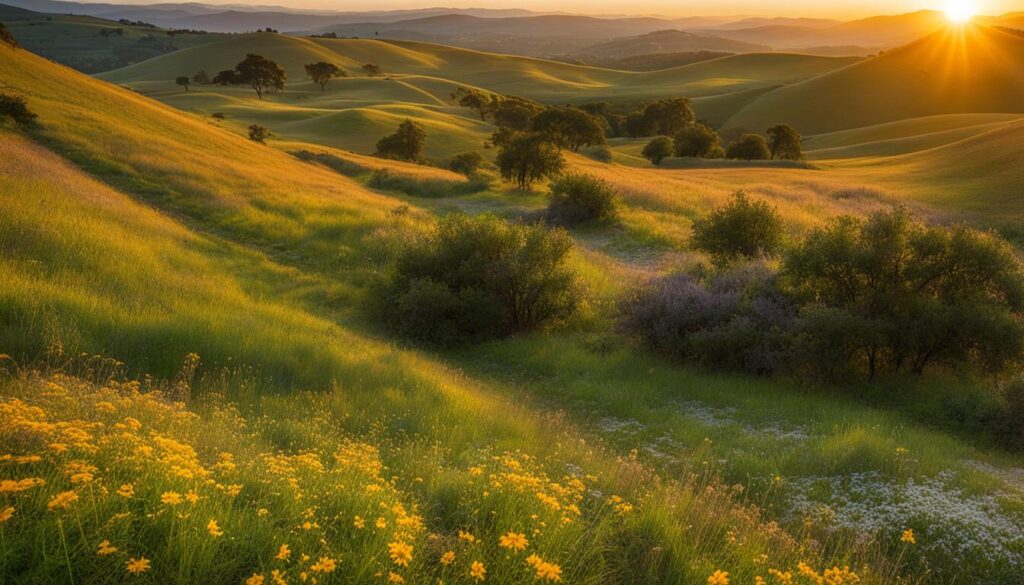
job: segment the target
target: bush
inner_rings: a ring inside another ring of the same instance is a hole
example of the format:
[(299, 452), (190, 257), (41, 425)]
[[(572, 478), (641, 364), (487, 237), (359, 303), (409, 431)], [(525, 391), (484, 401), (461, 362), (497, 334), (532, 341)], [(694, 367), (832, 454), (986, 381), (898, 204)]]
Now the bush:
[(548, 211), (549, 218), (559, 223), (571, 224), (589, 221), (605, 222), (616, 219), (619, 197), (615, 189), (606, 181), (584, 174), (569, 174), (552, 181)]
[(483, 157), (479, 152), (471, 151), (472, 152), (461, 153), (453, 156), (448, 166), (450, 170), (464, 175), (468, 177), (477, 171), (482, 165), (484, 161)]
[(773, 256), (781, 249), (784, 232), (784, 226), (781, 216), (775, 208), (762, 201), (750, 201), (743, 192), (737, 192), (730, 203), (713, 211), (706, 217), (696, 220), (693, 225), (692, 246), (709, 254), (716, 265), (724, 265), (741, 258), (750, 259), (767, 256)]
[(643, 149), (641, 154), (654, 165), (659, 165), (663, 159), (674, 155), (674, 147), (671, 139), (664, 136), (653, 138)]
[(509, 223), (491, 215), (475, 216), (454, 214), (444, 217), (430, 234), (408, 247), (399, 258), (394, 274), (378, 296), (377, 314), (395, 331), (410, 339), (440, 345), (450, 346), (540, 329), (561, 322), (574, 314), (581, 302), (582, 292), (580, 280), (566, 263), (573, 244), (571, 238), (563, 231)]
[(638, 338), (651, 349), (685, 361), (697, 362), (710, 367), (723, 368), (759, 374), (769, 374), (788, 369), (792, 360), (792, 336), (798, 308), (778, 287), (775, 274), (763, 265), (752, 265), (736, 269), (704, 282), (690, 275), (678, 274), (652, 281), (629, 296), (622, 305), (620, 326), (623, 331)]
[(19, 125), (24, 126), (28, 126), (34, 123), (37, 115), (28, 108), (28, 103), (24, 98), (4, 93), (0, 93), (0, 120), (9, 118)]
[(762, 136), (755, 134), (744, 134), (729, 146), (726, 152), (726, 157), (730, 159), (751, 161), (756, 160), (765, 160), (769, 159), (771, 155), (766, 141)]
[(253, 124), (248, 127), (248, 138), (253, 141), (263, 144), (271, 135), (270, 131), (261, 125)]
[(843, 217), (813, 232), (783, 258), (782, 272), (788, 287), (808, 305), (802, 318), (801, 337), (814, 350), (805, 353), (817, 371), (845, 352), (842, 363), (873, 378), (877, 373), (924, 373), (928, 367), (940, 364), (955, 367), (973, 367), (995, 374), (1020, 361), (1024, 350), (1024, 328), (1020, 319), (1024, 310), (1024, 281), (1020, 263), (1011, 247), (997, 236), (963, 227), (935, 227), (914, 223), (904, 208), (876, 213), (866, 220)]
[(17, 41), (13, 35), (4, 23), (0, 22), (0, 43), (3, 43), (15, 48), (19, 48), (20, 46)]

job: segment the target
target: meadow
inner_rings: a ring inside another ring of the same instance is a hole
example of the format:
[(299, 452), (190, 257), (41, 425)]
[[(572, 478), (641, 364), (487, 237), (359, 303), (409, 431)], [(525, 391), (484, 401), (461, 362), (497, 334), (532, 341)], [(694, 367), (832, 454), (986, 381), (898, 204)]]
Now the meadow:
[[(548, 100), (644, 99), (669, 94), (728, 96), (799, 82), (853, 62), (782, 55), (740, 56), (645, 75), (405, 42), (294, 38), (262, 32), (176, 52), (93, 79), (0, 44), (0, 82), (28, 99), (39, 125), (0, 128), (0, 345), (1, 359), (0, 577), (18, 582), (365, 582), (794, 583), (903, 583), (973, 581), (1014, 584), (1024, 567), (1024, 506), (1020, 454), (1007, 452), (982, 431), (985, 422), (957, 419), (994, 401), (987, 381), (965, 376), (834, 387), (688, 368), (635, 348), (613, 328), (610, 315), (629, 284), (699, 260), (689, 248), (692, 221), (741, 189), (776, 206), (793, 238), (841, 213), (862, 216), (908, 198), (921, 218), (1014, 224), (1013, 179), (1021, 168), (989, 156), (1012, 157), (1019, 126), (1014, 115), (929, 118), (808, 137), (812, 168), (654, 169), (637, 157), (637, 141), (612, 141), (613, 164), (570, 153), (569, 168), (608, 180), (624, 200), (620, 224), (576, 228), (571, 262), (591, 291), (584, 311), (562, 331), (534, 333), (455, 350), (424, 349), (393, 340), (360, 309), (404, 245), (452, 210), (517, 218), (544, 207), (544, 191), (521, 192), (495, 180), (480, 189), (445, 169), (366, 157), (374, 142), (408, 117), (426, 127), (428, 156), (439, 159), (480, 147), (493, 127), (450, 103), (449, 92), (465, 85)], [(264, 101), (237, 87), (176, 88), (173, 77), (226, 68), (257, 49), (283, 64), (293, 82)], [(354, 75), (329, 82), (327, 93), (302, 79), (301, 65), (318, 57), (336, 60)], [(841, 159), (827, 150), (914, 139), (925, 147)], [(264, 123), (275, 134), (266, 146), (243, 137), (249, 123)], [(952, 185), (948, 178), (990, 159), (993, 170)], [(386, 77), (369, 79), (354, 72), (366, 62), (380, 63)]]

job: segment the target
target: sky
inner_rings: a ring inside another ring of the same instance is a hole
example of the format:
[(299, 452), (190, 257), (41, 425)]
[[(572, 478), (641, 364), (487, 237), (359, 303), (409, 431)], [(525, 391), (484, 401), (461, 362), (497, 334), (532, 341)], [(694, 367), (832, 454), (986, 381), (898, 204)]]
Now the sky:
[[(585, 14), (606, 15), (614, 14), (688, 16), (693, 15), (725, 15), (790, 16), (825, 17), (847, 19), (883, 14), (895, 14), (924, 9), (944, 9), (949, 1), (971, 2), (979, 14), (1000, 14), (1013, 11), (1024, 11), (1024, 0), (633, 0), (559, 0), (555, 2), (543, 0), (197, 0), (209, 4), (259, 4), (346, 11), (377, 10), (434, 7), (439, 6), (465, 8), (521, 8), (545, 12), (561, 11)], [(162, 1), (187, 1), (183, 0), (107, 0), (116, 3), (147, 4)]]

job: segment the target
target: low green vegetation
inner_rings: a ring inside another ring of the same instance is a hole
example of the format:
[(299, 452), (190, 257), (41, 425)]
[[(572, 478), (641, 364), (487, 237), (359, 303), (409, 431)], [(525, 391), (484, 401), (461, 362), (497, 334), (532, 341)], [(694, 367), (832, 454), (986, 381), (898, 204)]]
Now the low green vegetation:
[(617, 191), (605, 181), (588, 175), (574, 173), (561, 176), (552, 182), (550, 186), (549, 204), (546, 213), (548, 219), (558, 224), (571, 225), (587, 222), (607, 223), (616, 219), (621, 201)]

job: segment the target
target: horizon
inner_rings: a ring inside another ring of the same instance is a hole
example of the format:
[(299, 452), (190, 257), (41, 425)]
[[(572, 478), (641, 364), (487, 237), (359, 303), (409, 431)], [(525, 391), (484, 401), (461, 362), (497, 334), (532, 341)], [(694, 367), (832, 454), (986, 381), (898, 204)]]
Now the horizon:
[[(433, 0), (360, 0), (342, 3), (335, 0), (284, 0), (273, 2), (240, 2), (236, 0), (211, 0), (178, 2), (138, 0), (63, 0), (80, 4), (106, 4), (144, 6), (167, 4), (198, 4), (228, 8), (245, 6), (253, 8), (328, 11), (351, 13), (438, 9), (467, 10), (525, 10), (542, 14), (569, 14), (608, 18), (619, 17), (683, 18), (688, 17), (747, 18), (816, 18), (842, 20), (854, 20), (876, 16), (889, 16), (924, 11), (948, 12), (966, 4), (975, 16), (996, 16), (1024, 10), (1017, 0), (869, 0), (865, 2), (846, 1), (825, 6), (814, 0), (797, 0), (785, 3), (785, 7), (765, 0), (729, 0), (707, 7), (695, 2), (680, 3), (658, 0), (637, 4), (614, 0), (585, 1), (581, 0), (567, 0), (555, 8), (550, 8), (550, 3), (541, 0), (501, 1), (475, 0), (437, 2)], [(771, 9), (761, 8), (770, 4)]]

